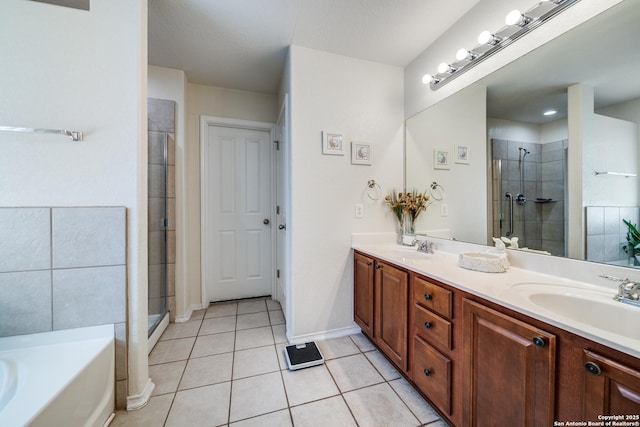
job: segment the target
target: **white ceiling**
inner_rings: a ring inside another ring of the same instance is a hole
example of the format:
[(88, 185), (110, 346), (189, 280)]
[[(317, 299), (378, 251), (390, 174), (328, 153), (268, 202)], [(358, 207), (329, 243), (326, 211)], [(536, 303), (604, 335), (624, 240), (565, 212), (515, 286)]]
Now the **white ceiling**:
[[(557, 120), (567, 116), (567, 87), (579, 82), (595, 88), (595, 108), (608, 106), (640, 97), (640, 77), (640, 8), (637, 0), (623, 2), (597, 16), (486, 77), (479, 82), (487, 87), (487, 115), (491, 117), (531, 123), (542, 123)], [(546, 117), (541, 114), (547, 109), (556, 109), (558, 114)]]
[(480, 0), (443, 1), (439, 0), (149, 0), (149, 64), (184, 70), (189, 81), (193, 83), (267, 93), (277, 93), (284, 67), (287, 47), (292, 44), (362, 59), (403, 67), (407, 65)]

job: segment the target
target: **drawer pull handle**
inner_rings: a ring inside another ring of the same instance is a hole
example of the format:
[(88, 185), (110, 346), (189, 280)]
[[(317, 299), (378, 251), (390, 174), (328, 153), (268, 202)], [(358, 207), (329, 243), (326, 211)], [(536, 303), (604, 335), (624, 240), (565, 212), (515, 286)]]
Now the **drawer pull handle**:
[(425, 368), (423, 371), (424, 375), (426, 376), (430, 376), (432, 372), (430, 369)]
[(591, 374), (595, 376), (597, 376), (601, 374), (601, 369), (596, 363), (592, 362), (586, 362), (584, 366), (587, 371)]
[(545, 346), (545, 342), (543, 338), (539, 337), (534, 337), (533, 340), (532, 339), (534, 345), (541, 348)]
[(430, 300), (432, 299), (432, 295), (430, 294), (424, 294), (424, 299), (426, 300)]
[(430, 329), (432, 327), (432, 323), (430, 322), (425, 322), (424, 324), (425, 328)]

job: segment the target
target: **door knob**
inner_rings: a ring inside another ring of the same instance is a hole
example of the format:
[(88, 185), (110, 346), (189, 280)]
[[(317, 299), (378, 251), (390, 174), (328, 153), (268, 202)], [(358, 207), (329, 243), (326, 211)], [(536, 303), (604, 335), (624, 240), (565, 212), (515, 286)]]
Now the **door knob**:
[(285, 224), (281, 224), (277, 227), (281, 230), (285, 230), (286, 229), (286, 225)]
[(268, 225), (270, 223), (269, 219), (264, 218), (266, 219), (263, 220), (263, 224)]

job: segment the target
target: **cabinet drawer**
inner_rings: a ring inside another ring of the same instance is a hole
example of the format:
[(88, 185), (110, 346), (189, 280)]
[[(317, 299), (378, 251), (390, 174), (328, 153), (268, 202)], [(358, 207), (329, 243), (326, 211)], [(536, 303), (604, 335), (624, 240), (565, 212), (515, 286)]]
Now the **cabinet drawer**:
[(447, 318), (452, 318), (452, 292), (416, 276), (414, 283), (414, 296), (415, 302)]
[(415, 333), (428, 342), (441, 345), (444, 348), (451, 349), (452, 323), (442, 318), (419, 305), (415, 304), (414, 307), (414, 328)]
[(413, 381), (420, 390), (443, 412), (447, 414), (451, 414), (451, 360), (441, 354), (418, 337), (414, 337), (414, 360)]

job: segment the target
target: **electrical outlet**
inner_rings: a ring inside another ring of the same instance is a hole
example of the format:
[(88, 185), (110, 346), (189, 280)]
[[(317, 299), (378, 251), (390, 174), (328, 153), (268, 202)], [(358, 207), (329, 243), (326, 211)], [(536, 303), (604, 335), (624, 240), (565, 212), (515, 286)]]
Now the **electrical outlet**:
[(442, 204), (441, 207), (441, 215), (442, 217), (446, 217), (448, 214), (448, 208), (447, 204)]
[(363, 210), (364, 212), (363, 204), (359, 203), (355, 204), (355, 210), (354, 208), (356, 218), (363, 218), (364, 214)]

